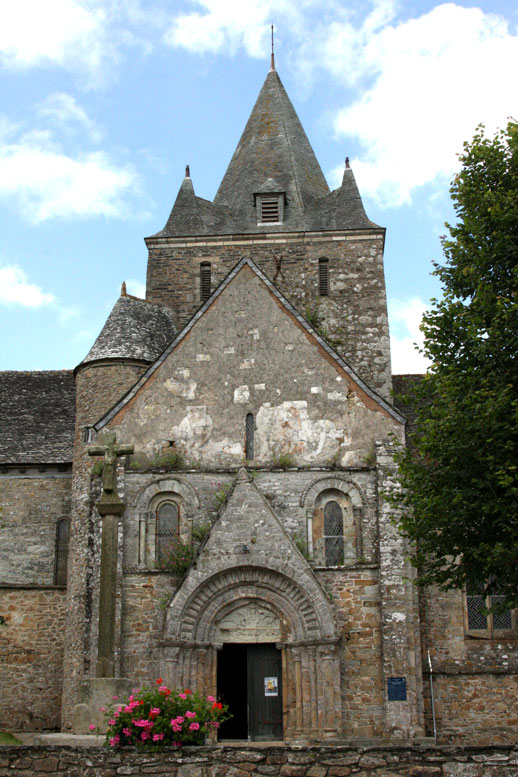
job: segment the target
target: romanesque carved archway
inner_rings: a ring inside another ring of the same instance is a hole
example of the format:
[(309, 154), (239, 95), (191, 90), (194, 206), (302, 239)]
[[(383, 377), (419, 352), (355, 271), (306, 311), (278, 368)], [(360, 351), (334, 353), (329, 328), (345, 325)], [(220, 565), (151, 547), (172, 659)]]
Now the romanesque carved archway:
[[(216, 652), (222, 645), (222, 632), (218, 627), (238, 606), (246, 619), (246, 612), (268, 611), (279, 625), (279, 640), (277, 644), (283, 654), (284, 736), (291, 739), (336, 737), (340, 731), (341, 710), (340, 671), (337, 649), (338, 638), (331, 610), (324, 594), (318, 586), (309, 593), (296, 580), (272, 568), (242, 565), (220, 571), (200, 581), (182, 586), (171, 602), (165, 619), (162, 642), (162, 672), (173, 684), (217, 693)], [(242, 635), (237, 640), (229, 633), (227, 641), (243, 641)], [(263, 641), (259, 632), (256, 640)]]

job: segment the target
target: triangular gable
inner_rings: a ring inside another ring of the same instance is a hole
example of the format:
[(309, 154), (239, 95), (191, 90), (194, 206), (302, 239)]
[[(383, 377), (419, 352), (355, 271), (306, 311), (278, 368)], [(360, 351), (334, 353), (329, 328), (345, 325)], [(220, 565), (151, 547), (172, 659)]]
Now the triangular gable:
[[(337, 640), (336, 624), (328, 601), (311, 568), (288, 535), (266, 499), (245, 469), (241, 469), (201, 551), (197, 560), (168, 606), (162, 639), (204, 642), (210, 634), (214, 640), (214, 630), (221, 627), (227, 613), (231, 611), (239, 597), (248, 608), (251, 602), (254, 609), (253, 620), (263, 607), (283, 614), (285, 622), (281, 627), (286, 632), (277, 636), (292, 640), (317, 639)], [(229, 583), (234, 590), (234, 595), (228, 598)]]
[(335, 368), (340, 373), (345, 374), (354, 391), (371, 410), (376, 410), (402, 424), (406, 422), (405, 417), (375, 391), (366, 384), (362, 379), (345, 361), (317, 332), (290, 303), (250, 258), (243, 258), (228, 275), (158, 358), (119, 402), (106, 413), (93, 427), (98, 432), (133, 400), (169, 356), (189, 335), (198, 322), (214, 304), (246, 265), (262, 281), (279, 306), (306, 335), (309, 341), (319, 348), (320, 352)]

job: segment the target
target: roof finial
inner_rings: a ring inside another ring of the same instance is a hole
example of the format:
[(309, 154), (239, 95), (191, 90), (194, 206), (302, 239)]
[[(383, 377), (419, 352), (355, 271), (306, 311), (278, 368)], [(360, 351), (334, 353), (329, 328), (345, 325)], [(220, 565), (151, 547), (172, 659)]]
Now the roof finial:
[(186, 165), (185, 173), (185, 177), (188, 178), (190, 178), (190, 166), (188, 165)]
[(127, 296), (126, 283), (124, 280), (121, 285), (121, 296)]
[(348, 155), (345, 159), (345, 165), (346, 169), (349, 169), (350, 167), (350, 163)]
[(275, 71), (274, 49), (274, 26), (272, 23), (271, 28), (271, 66), (270, 70)]

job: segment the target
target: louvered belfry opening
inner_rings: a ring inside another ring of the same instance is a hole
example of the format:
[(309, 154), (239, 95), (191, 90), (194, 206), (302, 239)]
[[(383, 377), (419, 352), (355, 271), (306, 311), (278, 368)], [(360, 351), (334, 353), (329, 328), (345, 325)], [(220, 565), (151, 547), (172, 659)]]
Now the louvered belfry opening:
[(210, 297), (211, 291), (211, 262), (204, 262), (200, 264), (200, 299), (204, 301)]
[(324, 508), (324, 533), (326, 566), (337, 566), (344, 564), (343, 514), (340, 505), (335, 501), (328, 501)]
[(324, 258), (319, 260), (319, 296), (329, 296), (329, 264), (328, 259)]
[(246, 416), (245, 427), (245, 456), (246, 460), (253, 460), (254, 456), (254, 436), (255, 424), (254, 417), (252, 413), (248, 413)]
[(158, 562), (163, 559), (172, 541), (178, 538), (179, 530), (178, 509), (178, 505), (173, 502), (164, 502), (159, 505), (157, 509), (156, 536), (156, 555)]
[(269, 197), (263, 197), (261, 199), (261, 222), (266, 223), (277, 223), (280, 221), (279, 196)]

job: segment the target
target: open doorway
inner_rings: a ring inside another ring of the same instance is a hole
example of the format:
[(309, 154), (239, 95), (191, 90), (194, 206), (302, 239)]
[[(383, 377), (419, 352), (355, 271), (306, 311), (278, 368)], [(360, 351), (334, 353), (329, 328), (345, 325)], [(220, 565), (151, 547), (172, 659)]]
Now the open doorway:
[(248, 644), (226, 643), (218, 653), (217, 679), (218, 695), (228, 705), (233, 718), (222, 725), (219, 734), (219, 739), (243, 739), (253, 741), (279, 740), (283, 738), (282, 709), (282, 671), (281, 652), (272, 643)]

